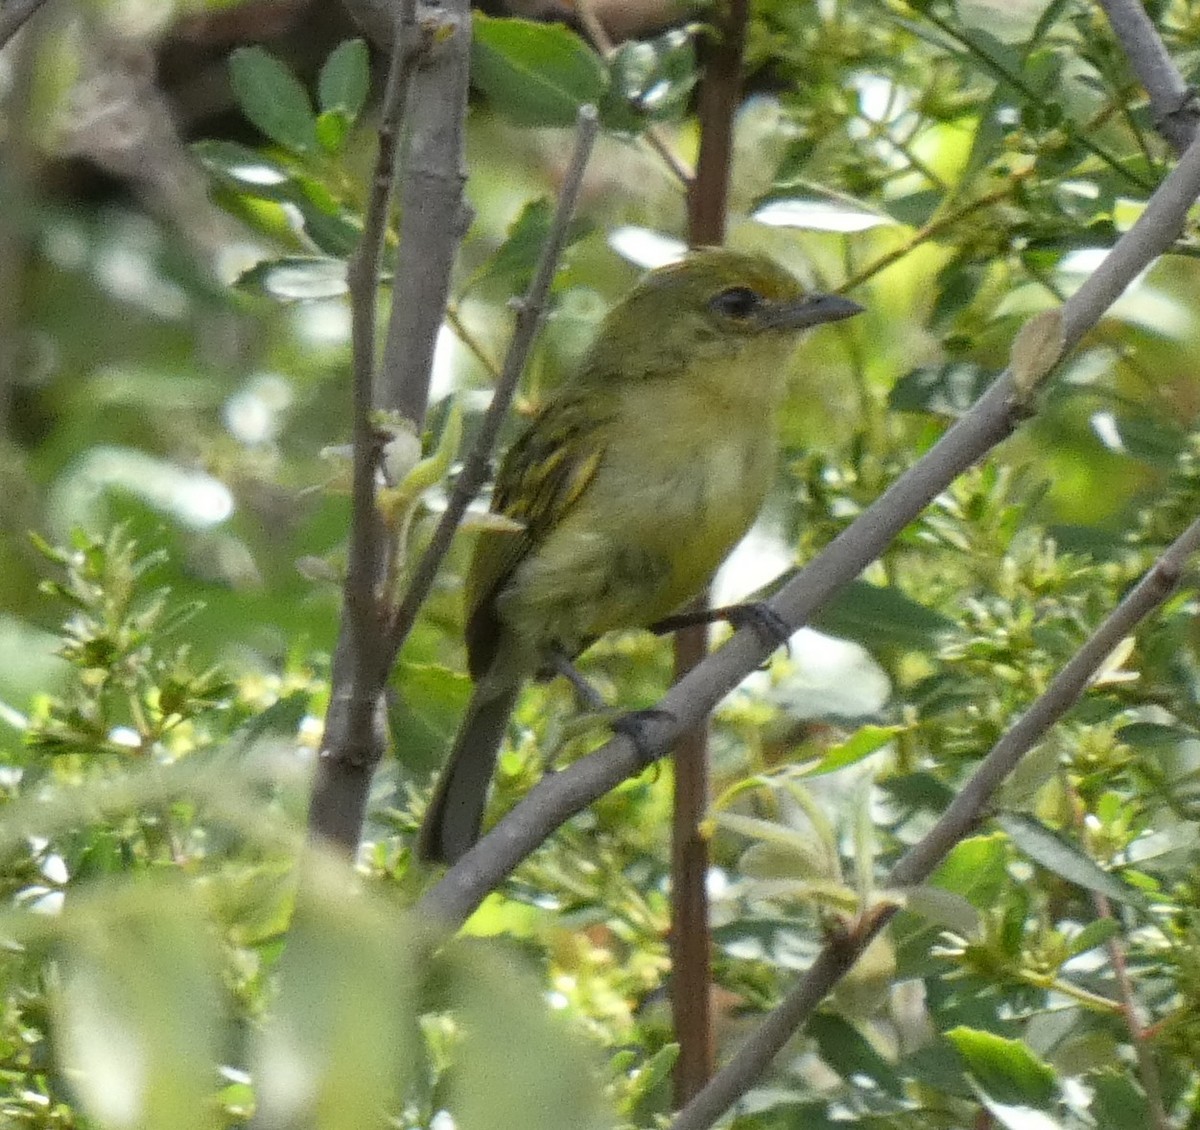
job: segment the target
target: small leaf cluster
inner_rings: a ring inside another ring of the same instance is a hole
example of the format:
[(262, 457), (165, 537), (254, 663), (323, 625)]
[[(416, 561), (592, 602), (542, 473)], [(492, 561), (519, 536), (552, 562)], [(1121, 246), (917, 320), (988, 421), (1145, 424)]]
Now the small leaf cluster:
[(186, 643), (169, 644), (200, 608), (196, 604), (172, 605), (167, 589), (144, 592), (146, 576), (164, 560), (159, 552), (140, 554), (135, 544), (119, 527), (103, 538), (79, 533), (70, 549), (59, 549), (36, 537), (38, 550), (61, 569), (62, 579), (43, 581), (42, 591), (71, 607), (59, 654), (71, 667), (71, 677), (64, 695), (48, 700), (28, 731), (29, 746), (38, 754), (108, 755), (159, 758), (184, 751), (196, 742), (195, 727), (213, 712), (226, 708), (235, 686), (217, 668), (195, 669)]
[(364, 108), (370, 83), (369, 56), (365, 42), (355, 39), (343, 43), (327, 58), (318, 80), (319, 112), (315, 112), (307, 92), (287, 65), (261, 47), (241, 48), (232, 54), (229, 65), (233, 89), (246, 116), (273, 144), (267, 151), (256, 151), (231, 141), (199, 142), (194, 150), (211, 177), (218, 201), (250, 224), (301, 253), (261, 263), (243, 275), (239, 284), (246, 291), (282, 299), (314, 298), (345, 293), (345, 259), (357, 245), (361, 231), (361, 187), (346, 167), (354, 129)]

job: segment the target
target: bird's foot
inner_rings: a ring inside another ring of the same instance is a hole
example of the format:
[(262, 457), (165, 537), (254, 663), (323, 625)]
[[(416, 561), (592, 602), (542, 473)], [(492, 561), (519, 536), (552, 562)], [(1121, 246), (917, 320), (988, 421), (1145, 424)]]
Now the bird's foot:
[(642, 768), (646, 768), (658, 761), (663, 751), (652, 741), (648, 728), (655, 721), (673, 722), (676, 718), (671, 711), (661, 708), (648, 708), (622, 714), (612, 719), (610, 725), (613, 732), (629, 739), (637, 754)]

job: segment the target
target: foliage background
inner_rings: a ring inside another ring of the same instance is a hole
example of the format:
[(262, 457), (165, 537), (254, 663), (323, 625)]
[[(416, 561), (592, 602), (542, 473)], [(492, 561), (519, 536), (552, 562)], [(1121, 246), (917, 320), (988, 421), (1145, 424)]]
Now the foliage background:
[[(331, 28), (323, 52), (297, 51), (285, 32), (300, 5), (101, 1), (48, 12), (0, 57), (5, 116), (0, 164), (0, 360), (4, 410), (0, 632), (7, 956), (0, 1056), (12, 1125), (242, 1125), (256, 1105), (281, 1125), (317, 1108), (320, 1126), (367, 1126), (387, 1107), (402, 1124), (425, 1125), (447, 1104), (463, 1126), (598, 1119), (646, 1126), (666, 1115), (666, 769), (628, 784), (564, 828), (430, 965), (404, 908), (421, 884), (407, 853), (424, 794), (465, 698), (458, 601), (463, 545), (458, 546), (396, 672), (390, 718), (397, 751), (377, 783), (357, 900), (333, 879), (296, 904), (293, 864), (324, 698), (346, 519), (345, 465), (322, 451), (347, 439), (348, 325), (339, 266), (353, 245), (373, 143), (368, 95), (350, 48), (337, 92), (317, 75), (349, 28)], [(1001, 367), (1019, 324), (1059, 301), (1137, 214), (1171, 159), (1099, 11), (1074, 0), (1024, 5), (762, 2), (752, 6), (746, 100), (737, 118), (730, 242), (771, 252), (813, 287), (853, 283), (867, 315), (807, 341), (798, 355), (777, 487), (758, 535), (721, 583), (751, 590), (823, 545), (921, 453)], [(825, 932), (878, 897), (874, 878), (930, 821), (965, 774), (1197, 508), (1195, 250), (1189, 235), (1122, 300), (1055, 378), (1032, 422), (935, 502), (820, 624), (855, 647), (804, 638), (730, 698), (716, 719), (714, 839), (720, 1045), (730, 1047), (810, 959)], [(1122, 654), (1006, 791), (1004, 818), (959, 847), (928, 891), (904, 893), (907, 911), (739, 1109), (739, 1123), (802, 1126), (1189, 1126), (1196, 1117), (1197, 899), (1194, 871), (1197, 690), (1193, 596), (1186, 587)], [(508, 330), (507, 302), (526, 282), (579, 101), (599, 98), (605, 129), (519, 410), (563, 377), (603, 311), (683, 228), (682, 189), (642, 136), (651, 125), (687, 160), (696, 144), (689, 103), (697, 22), (602, 58), (565, 29), (479, 19), (469, 137), (471, 225), (435, 376), (431, 445), (458, 394), (469, 436)], [(573, 732), (570, 695), (553, 683), (528, 692), (498, 781), (496, 812), (524, 794), (551, 748), (569, 756), (597, 737)], [(586, 669), (615, 702), (651, 705), (669, 677), (663, 645), (636, 634), (601, 642)], [(326, 112), (313, 126), (260, 55), (223, 56), (273, 29), (273, 43)], [(1184, 74), (1195, 64), (1196, 11), (1175, 3), (1152, 12)], [(218, 17), (242, 10), (247, 22), (224, 34)]]

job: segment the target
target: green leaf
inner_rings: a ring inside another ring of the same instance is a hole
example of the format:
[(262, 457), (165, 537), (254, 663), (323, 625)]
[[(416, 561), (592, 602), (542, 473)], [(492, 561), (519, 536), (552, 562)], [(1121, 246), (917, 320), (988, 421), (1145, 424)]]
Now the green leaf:
[(490, 279), (503, 277), (510, 280), (513, 291), (523, 291), (531, 278), (549, 230), (553, 209), (549, 201), (543, 198), (527, 202), (509, 228), (504, 241), (496, 250), (474, 273), (464, 288), (464, 292)]
[(314, 300), (341, 296), (347, 292), (346, 264), (342, 259), (294, 256), (265, 261), (238, 276), (235, 286), (244, 292), (283, 301)]
[(61, 965), (61, 990), (56, 999), (57, 1049), (83, 1107), (102, 1125), (168, 1126), (182, 1130), (216, 1130), (217, 1117), (208, 1100), (212, 1084), (212, 1067), (217, 1051), (219, 1020), (217, 965), (210, 950), (211, 930), (198, 913), (199, 902), (187, 892), (145, 882), (123, 888), (105, 887), (102, 896), (69, 903), (62, 925), (67, 943)]
[(261, 47), (238, 48), (230, 55), (229, 64), (232, 87), (246, 117), (267, 136), (284, 147), (299, 152), (308, 152), (316, 147), (316, 130), (313, 110), (307, 94), (297, 78), (285, 64)]
[(1102, 945), (1115, 935), (1120, 932), (1120, 925), (1113, 918), (1102, 918), (1091, 922), (1070, 939), (1069, 946), (1069, 951), (1072, 956), (1078, 955)]
[(546, 1005), (544, 985), (493, 947), (476, 940), (462, 940), (443, 951), (442, 960), (456, 1017), (463, 1034), (451, 1087), (451, 1110), (456, 1125), (465, 1130), (495, 1130), (499, 1127), (520, 1127), (524, 1130), (562, 1130), (564, 1111), (573, 1130), (591, 1130), (612, 1123), (601, 1102), (592, 1052)]
[(1100, 893), (1120, 902), (1136, 906), (1145, 904), (1142, 896), (1115, 876), (1102, 868), (1080, 848), (1034, 818), (1024, 813), (1001, 813), (995, 819), (1023, 854), (1059, 876), (1086, 889)]
[(1188, 432), (1162, 419), (1105, 410), (1094, 414), (1091, 421), (1094, 432), (1107, 449), (1119, 454), (1125, 454), (1151, 467), (1166, 471), (1174, 467), (1180, 452), (1188, 441)]
[(190, 148), (205, 168), (216, 179), (227, 184), (236, 191), (253, 197), (280, 201), (290, 199), (291, 174), (284, 166), (254, 150), (233, 142), (205, 140), (196, 143)]
[(361, 228), (353, 214), (340, 209), (332, 211), (313, 202), (306, 196), (301, 196), (294, 201), (301, 215), (304, 231), (319, 250), (330, 256), (342, 258), (348, 257), (357, 247), (361, 237)]
[(1040, 1059), (1021, 1041), (1003, 1038), (992, 1033), (960, 1026), (946, 1033), (946, 1037), (959, 1053), (977, 1084), (992, 1098), (1001, 1103), (1045, 1108), (1053, 1102), (1057, 1093), (1057, 1077), (1051, 1066)]
[(897, 411), (927, 412), (946, 417), (955, 418), (966, 412), (975, 402), (995, 377), (995, 373), (971, 362), (949, 362), (941, 365), (922, 367), (911, 371), (897, 381), (888, 398), (889, 407)]
[(1087, 1076), (1085, 1081), (1092, 1086), (1094, 1095), (1090, 1111), (1098, 1127), (1144, 1127), (1152, 1124), (1146, 1096), (1127, 1074), (1114, 1069), (1094, 1073)]
[(536, 127), (571, 127), (582, 104), (598, 104), (608, 85), (607, 73), (599, 58), (578, 35), (559, 24), (544, 24), (518, 19), (494, 18), (475, 12), (471, 80), (484, 92), (498, 111), (516, 125)]
[(826, 1064), (845, 1080), (859, 1074), (873, 1081), (883, 1090), (897, 1097), (904, 1093), (904, 1082), (892, 1067), (849, 1022), (839, 1017), (819, 1012), (809, 1022), (806, 1032), (816, 1041), (819, 1053)]
[(995, 905), (1007, 880), (1007, 850), (1004, 837), (997, 833), (969, 838), (956, 845), (933, 875), (931, 883), (946, 890), (962, 895), (974, 906), (985, 910)]
[[(351, 1130), (382, 1125), (381, 1112), (397, 1102), (417, 1058), (417, 959), (425, 948), (419, 928), (391, 908), (366, 896), (348, 866), (311, 855), (279, 971), (279, 995), (269, 1019), (256, 1040), (254, 1073), (260, 1116), (269, 1125), (318, 1125), (327, 1130)], [(370, 1086), (348, 1086), (348, 1080), (372, 1081)]]
[(894, 587), (881, 587), (859, 580), (847, 586), (814, 617), (813, 626), (834, 635), (857, 641), (867, 647), (892, 646), (916, 650), (930, 650), (936, 636), (954, 627), (951, 620), (909, 598)]
[(357, 38), (343, 42), (331, 54), (322, 68), (318, 82), (318, 100), (322, 111), (340, 111), (352, 125), (364, 106), (369, 86), (369, 53), (365, 40)]
[(691, 34), (684, 29), (674, 29), (651, 40), (631, 40), (621, 44), (608, 60), (609, 87), (600, 105), (600, 120), (606, 129), (632, 133), (638, 132), (649, 122), (676, 118), (684, 113), (698, 77)]
[(350, 120), (342, 110), (329, 110), (321, 113), (316, 120), (316, 133), (317, 139), (322, 148), (331, 154), (335, 154), (340, 151), (349, 132)]
[(846, 740), (831, 747), (817, 763), (804, 771), (804, 776), (816, 776), (835, 771), (857, 763), (889, 743), (896, 735), (905, 729), (901, 726), (866, 725), (860, 728)]

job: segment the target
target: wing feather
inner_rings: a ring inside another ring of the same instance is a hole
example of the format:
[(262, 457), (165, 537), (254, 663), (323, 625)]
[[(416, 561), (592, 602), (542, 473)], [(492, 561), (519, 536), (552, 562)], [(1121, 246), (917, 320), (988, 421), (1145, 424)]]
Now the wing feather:
[(558, 526), (589, 488), (605, 455), (605, 432), (616, 414), (598, 403), (594, 389), (586, 397), (561, 394), (545, 405), (507, 452), (496, 479), (491, 509), (519, 523), (519, 531), (484, 531), (477, 542), (468, 579), (466, 636), (469, 671), (477, 680), (492, 664), (499, 635), (494, 599), (514, 569)]

